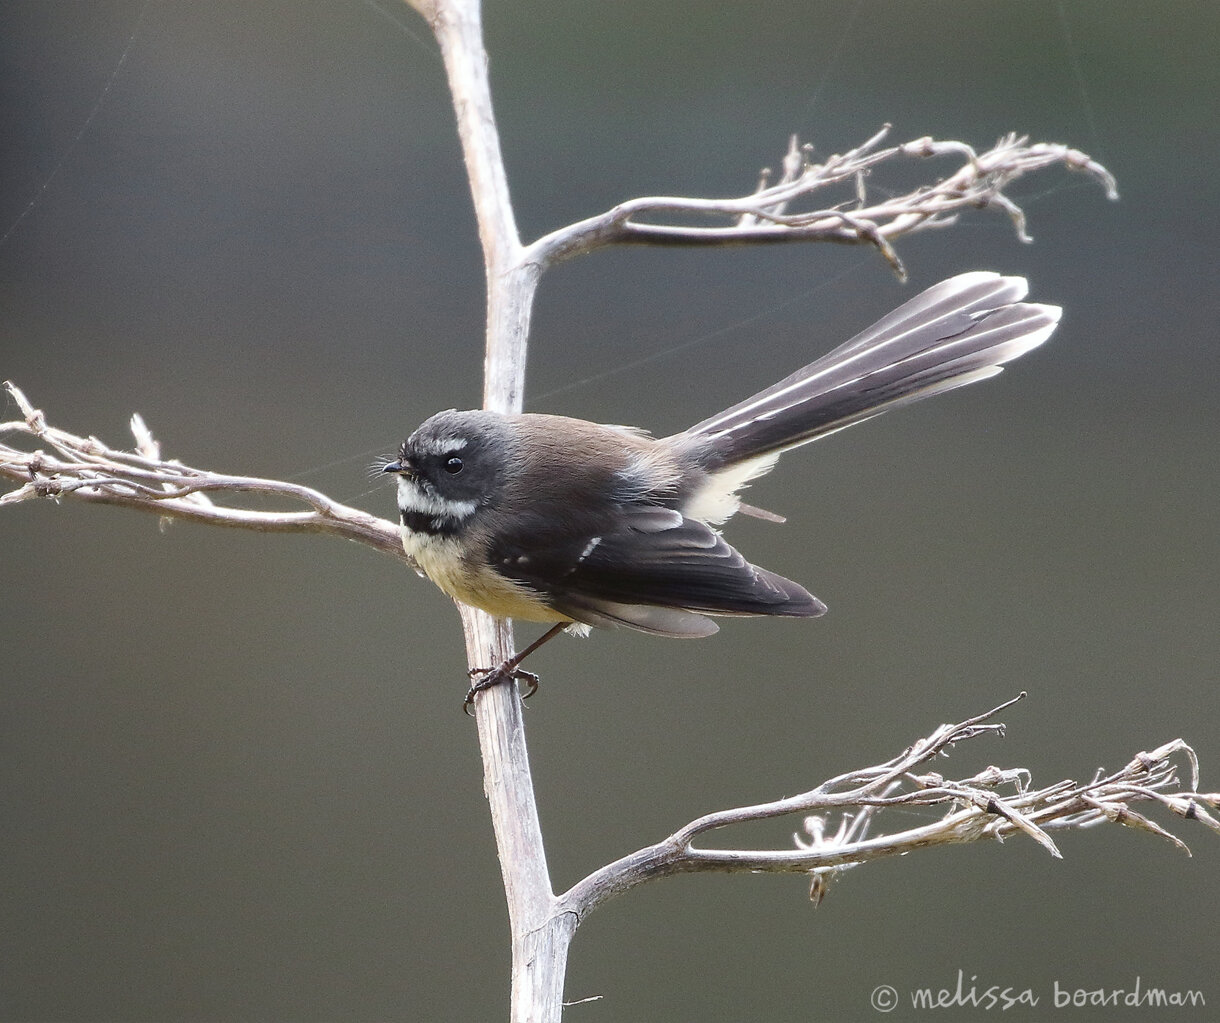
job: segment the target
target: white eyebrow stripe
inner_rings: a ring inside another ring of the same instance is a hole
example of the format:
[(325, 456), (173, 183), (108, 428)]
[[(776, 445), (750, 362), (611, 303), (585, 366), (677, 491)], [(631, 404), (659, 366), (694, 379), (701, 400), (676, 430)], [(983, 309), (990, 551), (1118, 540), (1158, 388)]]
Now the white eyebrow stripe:
[(461, 435), (446, 435), (448, 436), (418, 438), (412, 441), (410, 446), (424, 454), (439, 455), (463, 451), (469, 444), (469, 438)]
[(602, 541), (602, 536), (595, 536), (587, 543), (578, 558), (578, 563), (583, 563)]

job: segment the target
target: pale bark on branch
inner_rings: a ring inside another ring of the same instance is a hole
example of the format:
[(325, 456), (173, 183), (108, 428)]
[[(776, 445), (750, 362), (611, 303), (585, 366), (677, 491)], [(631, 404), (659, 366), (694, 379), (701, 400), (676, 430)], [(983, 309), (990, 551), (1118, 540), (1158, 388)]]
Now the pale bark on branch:
[[(1137, 755), (1115, 773), (1098, 770), (1089, 782), (1063, 781), (1035, 790), (1028, 769), (991, 767), (958, 781), (936, 772), (916, 773), (916, 769), (981, 735), (1004, 735), (1005, 725), (990, 720), (1024, 696), (1018, 698), (964, 722), (942, 725), (888, 762), (843, 774), (799, 795), (764, 803), (709, 813), (685, 825), (669, 837), (593, 872), (558, 899), (561, 908), (582, 917), (607, 899), (655, 878), (694, 872), (805, 873), (811, 876), (811, 899), (820, 903), (831, 881), (845, 870), (878, 859), (943, 845), (960, 844), (1024, 834), (1056, 857), (1062, 856), (1049, 833), (1110, 822), (1154, 833), (1189, 854), (1186, 844), (1133, 806), (1140, 803), (1158, 804), (1180, 817), (1199, 821), (1219, 832), (1220, 823), (1209, 811), (1220, 807), (1220, 793), (1199, 793), (1199, 762), (1193, 749), (1179, 738)], [(803, 831), (789, 848), (736, 849), (696, 846), (696, 840), (726, 827), (797, 814), (805, 815)], [(876, 833), (887, 808), (943, 807), (942, 815), (922, 826), (889, 833)], [(1178, 776), (1183, 763), (1190, 769), (1186, 785)]]
[[(647, 197), (628, 200), (599, 215), (551, 232), (527, 247), (526, 257), (544, 266), (609, 244), (732, 245), (821, 241), (874, 245), (902, 280), (906, 271), (892, 243), (899, 236), (953, 225), (964, 210), (995, 208), (1007, 214), (1020, 241), (1029, 242), (1025, 213), (1004, 189), (1026, 174), (1059, 165), (1097, 180), (1110, 199), (1118, 199), (1114, 176), (1086, 154), (1062, 144), (1031, 143), (1027, 137), (1009, 133), (981, 155), (965, 143), (924, 137), (895, 146), (881, 147), (891, 128), (887, 125), (862, 144), (817, 163), (813, 159), (813, 147), (791, 136), (779, 180), (772, 184), (770, 170), (763, 171), (756, 191), (736, 198)], [(960, 168), (934, 182), (894, 195), (870, 196), (870, 179), (876, 171), (902, 160), (949, 156), (962, 160)], [(832, 204), (799, 209), (833, 186), (850, 186), (848, 198)]]
[[(159, 445), (138, 412), (130, 419), (136, 450), (128, 451), (113, 448), (95, 437), (84, 437), (48, 424), (46, 418), (10, 380), (3, 386), (20, 410), (23, 418), (0, 424), (0, 476), (18, 484), (16, 488), (0, 496), (0, 507), (41, 499), (72, 499), (86, 503), (118, 506), (156, 514), (164, 520), (183, 519), (204, 524), (266, 532), (323, 533), (355, 541), (411, 564), (401, 545), (398, 527), (393, 523), (335, 501), (316, 490), (292, 482), (211, 472), (161, 458)], [(212, 497), (254, 495), (307, 505), (310, 510), (276, 511), (215, 503)]]

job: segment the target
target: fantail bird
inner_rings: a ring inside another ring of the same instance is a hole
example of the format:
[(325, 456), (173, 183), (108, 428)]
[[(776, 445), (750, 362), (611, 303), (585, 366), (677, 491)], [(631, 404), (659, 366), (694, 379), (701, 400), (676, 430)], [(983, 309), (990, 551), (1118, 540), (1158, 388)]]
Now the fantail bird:
[(989, 377), (1051, 336), (1061, 314), (1059, 307), (1022, 302), (1028, 287), (1023, 278), (974, 271), (951, 278), (919, 294), (849, 341), (756, 395), (673, 436), (658, 439), (641, 430), (558, 416), (449, 410), (430, 417), (407, 439), (383, 471), (397, 475), (403, 545), (422, 573), (453, 597), (497, 616), (554, 624), (548, 633), (471, 690), (468, 700), (483, 686), (515, 673), (522, 658), (563, 628), (624, 627), (667, 637), (705, 637), (719, 630), (711, 616), (817, 617), (827, 607), (799, 584), (747, 561), (715, 528), (738, 512), (779, 519), (742, 503), (737, 495), (745, 484), (771, 470), (782, 452), (904, 404)]

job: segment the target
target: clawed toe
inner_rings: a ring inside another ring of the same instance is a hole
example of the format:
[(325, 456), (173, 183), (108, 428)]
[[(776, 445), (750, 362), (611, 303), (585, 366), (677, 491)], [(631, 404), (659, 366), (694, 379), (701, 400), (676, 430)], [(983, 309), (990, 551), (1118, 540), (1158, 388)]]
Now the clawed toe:
[(510, 681), (521, 681), (528, 685), (527, 691), (522, 694), (522, 699), (527, 699), (537, 691), (539, 684), (538, 675), (515, 666), (510, 659), (496, 668), (472, 668), (466, 674), (473, 680), (463, 701), (463, 711), (469, 715), (477, 694), (496, 685)]

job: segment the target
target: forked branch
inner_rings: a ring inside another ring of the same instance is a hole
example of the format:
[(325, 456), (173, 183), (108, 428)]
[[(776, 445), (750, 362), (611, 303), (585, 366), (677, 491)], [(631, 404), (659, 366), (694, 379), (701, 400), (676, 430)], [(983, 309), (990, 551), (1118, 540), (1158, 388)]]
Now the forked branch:
[[(4, 386), (22, 413), (22, 419), (0, 423), (0, 475), (20, 485), (0, 497), (0, 507), (37, 499), (73, 499), (91, 503), (115, 505), (156, 514), (164, 520), (181, 519), (221, 526), (267, 532), (324, 533), (355, 541), (408, 562), (396, 524), (334, 501), (318, 491), (292, 482), (215, 473), (161, 458), (159, 446), (139, 414), (132, 415), (131, 426), (135, 440), (135, 451), (118, 450), (93, 437), (82, 437), (49, 425), (43, 412), (35, 408), (15, 384), (6, 381)], [(308, 510), (274, 511), (216, 503), (212, 497), (252, 494), (306, 505)], [(31, 450), (18, 445), (17, 438), (27, 438), (46, 447)]]
[[(1107, 821), (1152, 832), (1190, 853), (1185, 844), (1160, 824), (1133, 808), (1138, 803), (1158, 804), (1184, 819), (1197, 820), (1220, 833), (1220, 823), (1210, 811), (1220, 807), (1220, 793), (1199, 793), (1199, 763), (1193, 749), (1180, 738), (1138, 755), (1116, 772), (1098, 771), (1087, 784), (1066, 780), (1034, 790), (1028, 770), (991, 767), (957, 782), (934, 772), (916, 773), (916, 769), (947, 752), (956, 744), (985, 734), (1004, 735), (1004, 724), (988, 722), (1022, 696), (960, 723), (943, 725), (888, 762), (838, 776), (804, 793), (781, 800), (711, 813), (694, 820), (664, 840), (597, 870), (558, 899), (563, 911), (582, 917), (607, 899), (657, 877), (702, 871), (807, 873), (812, 877), (811, 898), (819, 903), (832, 879), (844, 870), (873, 860), (938, 845), (958, 844), (1025, 834), (1057, 857), (1061, 855), (1049, 832), (1090, 827)], [(724, 827), (793, 814), (804, 814), (804, 836), (795, 836), (794, 847), (771, 849), (722, 849), (694, 845), (697, 839)], [(902, 806), (943, 807), (942, 815), (922, 826), (885, 834), (873, 834), (885, 809)], [(1178, 775), (1183, 762), (1189, 767), (1189, 782), (1184, 786)]]
[[(861, 145), (814, 163), (812, 147), (792, 136), (779, 180), (772, 184), (770, 172), (764, 171), (755, 192), (736, 198), (647, 197), (628, 200), (601, 214), (557, 230), (535, 241), (526, 251), (526, 258), (543, 266), (610, 244), (714, 245), (821, 241), (875, 245), (901, 279), (906, 272), (891, 243), (901, 235), (952, 225), (963, 210), (993, 207), (1007, 213), (1020, 240), (1030, 242), (1023, 210), (1004, 190), (1027, 173), (1057, 165), (1085, 174), (1101, 184), (1109, 198), (1117, 199), (1116, 181), (1106, 169), (1084, 153), (1064, 145), (1030, 142), (1027, 137), (1009, 133), (981, 155), (966, 143), (923, 138), (880, 149), (890, 130), (888, 124)], [(878, 167), (911, 158), (921, 159), (942, 156), (958, 157), (962, 166), (931, 184), (891, 195), (870, 184), (870, 176)], [(833, 186), (842, 186), (849, 194), (838, 202), (801, 209)]]

